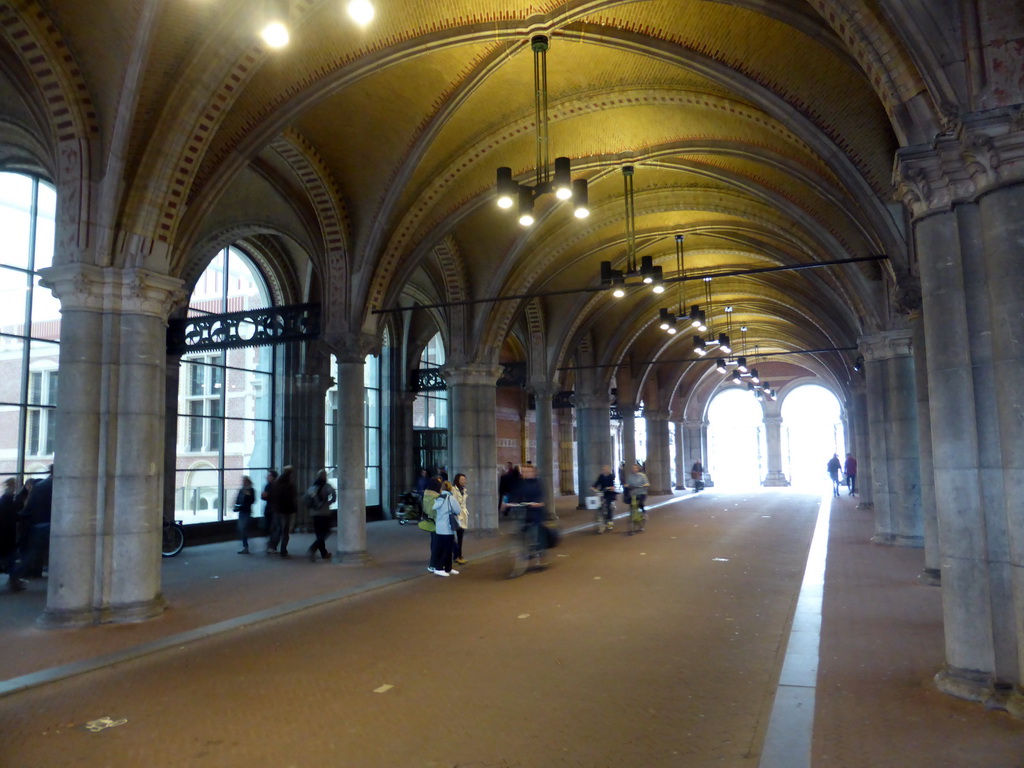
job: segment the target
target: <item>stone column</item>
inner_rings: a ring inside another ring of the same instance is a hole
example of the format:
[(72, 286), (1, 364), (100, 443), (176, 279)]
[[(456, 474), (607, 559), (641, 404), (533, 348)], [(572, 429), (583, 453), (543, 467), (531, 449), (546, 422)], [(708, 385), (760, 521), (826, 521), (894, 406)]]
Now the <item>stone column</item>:
[(649, 494), (654, 495), (666, 495), (672, 493), (670, 478), (670, 461), (668, 425), (669, 412), (657, 410), (645, 410), (645, 417), (647, 424), (648, 457), (646, 466), (650, 487)]
[(572, 408), (564, 408), (559, 410), (559, 461), (560, 491), (561, 495), (572, 495), (575, 491), (574, 474), (575, 470), (574, 449), (575, 444), (573, 431), (574, 417)]
[(700, 441), (703, 458), (702, 465), (704, 468), (704, 479), (705, 487), (712, 487), (714, 483), (710, 475), (708, 464), (709, 453), (708, 446), (708, 437), (709, 421), (705, 419), (700, 422)]
[(874, 506), (872, 491), (873, 481), (871, 470), (871, 457), (868, 422), (867, 396), (866, 383), (862, 380), (858, 380), (853, 386), (853, 396), (854, 408), (853, 421), (856, 439), (856, 451), (855, 456), (858, 460), (858, 475), (856, 481), (856, 490), (858, 498), (858, 509), (873, 510)]
[(338, 467), (339, 486), (337, 490), (338, 540), (334, 561), (346, 565), (365, 564), (370, 558), (367, 550), (365, 488), (365, 443), (364, 394), (365, 359), (376, 347), (377, 340), (368, 335), (347, 333), (328, 333), (325, 339), (326, 345), (337, 358), (338, 378), (337, 418), (335, 430), (335, 451)]
[[(316, 345), (309, 344), (306, 350), (301, 350), (300, 345), (293, 345), (293, 354), (288, 354), (287, 373), (280, 377), (284, 391), (284, 411), (279, 417), (285, 464), (293, 465), (295, 482), (300, 491), (312, 484), (317, 474), (325, 465), (325, 423), (326, 393), (331, 385), (329, 355), (317, 353)], [(311, 532), (312, 525), (308, 509), (301, 502), (293, 524), (295, 532)], [(349, 481), (348, 474), (339, 462), (339, 481)], [(360, 404), (362, 401), (362, 382), (360, 382)], [(301, 364), (301, 357), (306, 357), (306, 365)], [(363, 466), (362, 458), (357, 466)]]
[[(685, 467), (684, 476), (690, 479), (690, 469), (695, 461), (700, 461), (705, 470), (704, 477), (707, 478), (707, 469), (706, 456), (704, 450), (705, 445), (702, 433), (702, 422), (698, 420), (683, 420), (684, 444), (684, 457)], [(693, 480), (688, 479), (689, 486), (693, 487)]]
[[(453, 369), (445, 368), (444, 372), (450, 395), (450, 456), (449, 474), (462, 473), (466, 475), (468, 489), (470, 493), (471, 530), (487, 535), (498, 531), (498, 509), (492, 500), (497, 499), (497, 471), (496, 384), (502, 373), (501, 366), (482, 364), (469, 364)], [(472, 504), (472, 498), (480, 499), (480, 504)]]
[(1019, 387), (1012, 381), (1018, 364), (1021, 303), (1018, 255), (1024, 198), (1024, 136), (1012, 115), (995, 110), (990, 114), (965, 116), (956, 135), (939, 137), (931, 147), (900, 150), (895, 171), (900, 193), (914, 215), (914, 237), (920, 265), (928, 371), (928, 384), (946, 652), (946, 666), (936, 677), (937, 686), (947, 693), (1024, 715), (1024, 703), (1020, 694), (1024, 628), (1018, 617), (1024, 614), (1021, 544), (1024, 528), (1017, 503), (1008, 501), (1019, 489), (1020, 442)]
[(160, 588), (160, 557), (164, 495), (166, 363), (166, 320), (173, 304), (184, 300), (181, 281), (141, 269), (124, 270), (71, 263), (44, 270), (44, 283), (61, 302), (60, 376), (63, 383), (57, 405), (57, 431), (68, 450), (56, 449), (47, 602), (42, 622), (51, 626), (77, 626), (90, 623), (136, 621), (154, 617), (164, 609)]
[(588, 394), (576, 392), (578, 483), (578, 507), (583, 509), (590, 488), (598, 476), (603, 465), (611, 462), (611, 444), (609, 424), (609, 405), (607, 396)]
[[(762, 484), (767, 487), (784, 487), (790, 485), (782, 470), (782, 446), (781, 435), (782, 417), (778, 413), (766, 414), (763, 418), (765, 427), (767, 458), (767, 474)], [(774, 410), (778, 412), (778, 403), (771, 403), (775, 406)]]
[(675, 454), (674, 458), (676, 470), (676, 490), (686, 490), (686, 480), (689, 476), (689, 465), (686, 465), (684, 447), (684, 431), (682, 422), (674, 421), (672, 427), (675, 431)]
[(920, 479), (925, 557), (924, 569), (918, 576), (918, 581), (924, 585), (941, 586), (941, 558), (938, 539), (938, 523), (935, 502), (934, 471), (932, 457), (931, 425), (929, 408), (926, 345), (922, 312), (914, 312), (911, 317), (913, 337), (912, 344), (914, 352), (920, 462)]
[[(631, 470), (632, 465), (637, 462), (635, 420), (636, 404), (632, 402), (624, 403), (620, 402), (617, 407), (621, 418), (622, 428), (622, 459), (625, 464), (627, 472)], [(618, 467), (612, 470), (617, 473)], [(592, 482), (594, 478), (589, 481)]]
[(536, 406), (536, 436), (538, 477), (544, 490), (545, 497), (553, 502), (555, 498), (553, 422), (552, 397), (555, 390), (551, 385), (544, 383), (531, 384), (530, 389), (534, 393)]
[(859, 345), (864, 355), (867, 376), (870, 442), (875, 510), (875, 533), (871, 541), (881, 544), (918, 547), (923, 546), (923, 522), (921, 510), (916, 390), (910, 332), (899, 330), (862, 338)]

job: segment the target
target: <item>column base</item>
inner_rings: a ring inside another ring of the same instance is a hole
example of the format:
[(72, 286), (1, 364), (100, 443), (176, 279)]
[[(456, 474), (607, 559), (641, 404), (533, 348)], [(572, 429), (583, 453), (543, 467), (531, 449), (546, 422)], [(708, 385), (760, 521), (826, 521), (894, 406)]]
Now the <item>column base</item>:
[(924, 545), (923, 536), (909, 536), (889, 533), (887, 534), (876, 534), (871, 538), (872, 543), (885, 546), (903, 547), (910, 548), (922, 548)]
[(362, 550), (355, 552), (335, 552), (334, 559), (335, 563), (342, 565), (363, 565), (370, 562), (372, 558), (366, 550)]
[(940, 569), (925, 568), (917, 577), (917, 581), (922, 585), (929, 586), (941, 586), (941, 573)]
[(790, 486), (790, 482), (786, 478), (784, 474), (780, 471), (772, 471), (774, 472), (769, 472), (762, 483), (762, 486), (767, 487), (786, 487)]
[(874, 510), (874, 505), (872, 501), (864, 501), (858, 503), (856, 508), (863, 510)]
[(662, 489), (649, 489), (648, 496), (657, 496), (672, 495), (673, 491), (670, 489), (666, 490)]
[(934, 681), (939, 690), (954, 697), (975, 702), (985, 702), (993, 694), (993, 681), (991, 675), (981, 672), (961, 669), (948, 666), (935, 675)]
[(40, 627), (53, 629), (78, 628), (100, 624), (117, 623), (137, 623), (154, 618), (162, 614), (167, 604), (161, 595), (151, 600), (120, 606), (109, 606), (101, 608), (65, 609), (46, 609), (36, 622)]

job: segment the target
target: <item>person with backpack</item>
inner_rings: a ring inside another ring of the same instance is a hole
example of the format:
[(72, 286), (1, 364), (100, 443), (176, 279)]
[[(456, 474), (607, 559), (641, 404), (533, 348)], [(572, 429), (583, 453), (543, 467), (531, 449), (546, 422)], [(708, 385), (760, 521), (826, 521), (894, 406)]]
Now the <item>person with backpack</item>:
[(274, 511), (275, 527), (268, 545), (268, 553), (276, 552), (280, 543), (280, 557), (289, 558), (287, 549), (290, 538), (292, 519), (298, 510), (297, 497), (297, 491), (293, 477), (293, 467), (289, 465), (284, 467), (278, 477), (270, 485), (268, 491), (268, 508)]
[(336, 491), (327, 481), (327, 470), (320, 470), (314, 482), (305, 493), (305, 503), (313, 522), (315, 539), (307, 552), (310, 562), (314, 562), (317, 550), (321, 555), (322, 559), (329, 559), (331, 554), (326, 547), (326, 539), (330, 532), (330, 506), (336, 499)]

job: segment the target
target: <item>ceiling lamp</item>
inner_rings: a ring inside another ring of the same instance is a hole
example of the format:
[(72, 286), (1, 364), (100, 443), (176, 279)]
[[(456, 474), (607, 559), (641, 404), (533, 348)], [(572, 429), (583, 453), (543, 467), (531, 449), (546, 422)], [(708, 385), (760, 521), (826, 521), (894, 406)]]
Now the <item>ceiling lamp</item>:
[(366, 26), (373, 20), (375, 13), (374, 5), (368, 0), (349, 0), (347, 7), (347, 12), (352, 20), (361, 26)]
[(719, 334), (718, 341), (719, 349), (726, 354), (731, 354), (732, 350), (730, 343), (730, 339), (728, 335), (724, 332)]
[(736, 362), (739, 373), (744, 374), (748, 373), (749, 370), (746, 364), (746, 357), (742, 356), (737, 358)]
[(734, 371), (729, 379), (731, 383), (738, 386), (744, 383), (738, 371)]
[[(534, 200), (551, 192), (560, 200), (572, 199), (574, 203), (574, 214), (576, 218), (586, 218), (589, 214), (587, 184), (586, 179), (571, 179), (571, 160), (567, 157), (556, 157), (552, 174), (548, 145), (548, 97), (546, 56), (549, 46), (549, 38), (544, 35), (536, 35), (531, 40), (531, 46), (534, 56), (534, 77), (536, 144), (535, 184), (531, 186), (517, 184), (513, 178), (511, 168), (502, 166), (497, 169), (497, 205), (503, 209), (512, 208), (517, 194), (519, 201), (519, 222), (523, 227), (531, 226), (535, 221), (532, 213)], [(524, 194), (529, 196), (528, 215), (524, 215)], [(353, 4), (368, 0), (351, 0)]]
[(751, 368), (750, 371), (750, 379), (755, 385), (760, 384), (760, 380), (758, 374), (757, 368)]
[(724, 358), (719, 358), (716, 362), (716, 368), (718, 372), (724, 375), (728, 372), (728, 368), (726, 362)]
[(704, 339), (700, 335), (695, 335), (693, 338), (694, 350), (699, 356), (704, 357), (708, 353)]
[(288, 44), (290, 38), (287, 23), (289, 9), (287, 0), (265, 0), (264, 7), (264, 23), (259, 35), (270, 48), (281, 48)]

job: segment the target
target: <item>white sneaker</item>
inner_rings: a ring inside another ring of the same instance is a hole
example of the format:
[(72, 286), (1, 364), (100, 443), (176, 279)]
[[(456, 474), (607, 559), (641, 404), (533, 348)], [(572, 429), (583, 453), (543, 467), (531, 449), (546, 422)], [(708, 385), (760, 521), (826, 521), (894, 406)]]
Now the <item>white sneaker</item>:
[(451, 575), (458, 575), (460, 571), (453, 569), (449, 572), (447, 572)]
[(429, 566), (427, 567), (427, 571), (432, 573), (436, 570), (435, 569)]
[(449, 575), (450, 574), (442, 570), (438, 569), (433, 571), (433, 575), (443, 577), (448, 577)]

